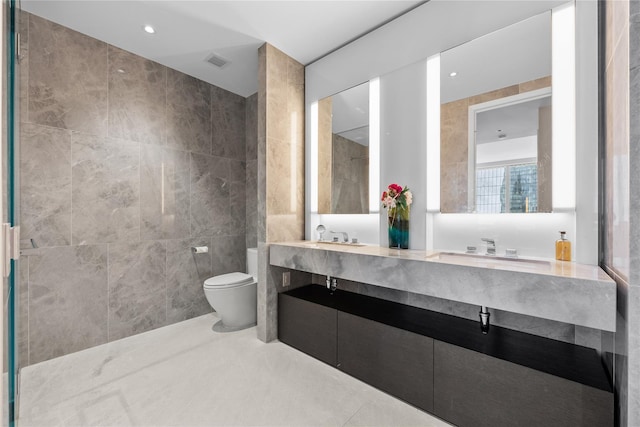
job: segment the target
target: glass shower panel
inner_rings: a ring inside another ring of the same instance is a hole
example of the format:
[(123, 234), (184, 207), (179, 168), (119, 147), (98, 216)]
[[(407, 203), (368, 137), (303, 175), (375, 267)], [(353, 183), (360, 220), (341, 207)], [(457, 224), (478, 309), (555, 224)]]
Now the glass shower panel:
[[(17, 229), (19, 225), (19, 183), (18, 104), (19, 85), (18, 60), (19, 49), (18, 24), (18, 0), (3, 1), (3, 62), (3, 105), (2, 166), (3, 203), (2, 218), (3, 227)], [(4, 281), (3, 295), (5, 303), (4, 320), (5, 331), (3, 335), (5, 339), (3, 364), (6, 380), (4, 385), (3, 408), (4, 423), (9, 426), (14, 426), (17, 417), (19, 384), (18, 324), (19, 296), (19, 261), (12, 259), (9, 263), (9, 275)], [(19, 232), (13, 235), (15, 244), (19, 245)]]

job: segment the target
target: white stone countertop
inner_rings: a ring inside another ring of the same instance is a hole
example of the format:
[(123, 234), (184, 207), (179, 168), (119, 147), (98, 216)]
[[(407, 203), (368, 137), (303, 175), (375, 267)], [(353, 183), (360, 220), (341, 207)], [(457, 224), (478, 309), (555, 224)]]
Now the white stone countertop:
[(270, 244), (270, 265), (325, 275), (329, 275), (344, 279), (487, 307), (609, 331), (615, 331), (616, 319), (616, 284), (599, 266), (536, 258), (522, 258), (512, 259), (441, 251), (400, 250), (372, 245), (358, 245), (305, 241), (294, 241)]

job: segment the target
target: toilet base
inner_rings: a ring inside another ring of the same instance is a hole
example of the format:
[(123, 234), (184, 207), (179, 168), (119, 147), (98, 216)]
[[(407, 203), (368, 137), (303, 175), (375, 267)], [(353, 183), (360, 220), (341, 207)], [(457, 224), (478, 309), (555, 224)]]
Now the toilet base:
[(256, 326), (257, 323), (251, 323), (246, 325), (236, 326), (228, 326), (224, 324), (222, 320), (217, 321), (212, 327), (212, 331), (220, 333), (234, 332), (246, 329), (251, 327)]

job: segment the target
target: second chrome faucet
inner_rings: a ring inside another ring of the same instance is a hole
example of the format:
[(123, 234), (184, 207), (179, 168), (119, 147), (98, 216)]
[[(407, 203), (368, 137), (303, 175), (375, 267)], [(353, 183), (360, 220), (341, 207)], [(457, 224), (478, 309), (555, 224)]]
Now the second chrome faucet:
[[(348, 233), (347, 232), (331, 231), (330, 232), (330, 233), (335, 234), (342, 234), (343, 238), (343, 242), (348, 243), (349, 241)], [(334, 241), (336, 241), (337, 237), (338, 236), (334, 237)]]

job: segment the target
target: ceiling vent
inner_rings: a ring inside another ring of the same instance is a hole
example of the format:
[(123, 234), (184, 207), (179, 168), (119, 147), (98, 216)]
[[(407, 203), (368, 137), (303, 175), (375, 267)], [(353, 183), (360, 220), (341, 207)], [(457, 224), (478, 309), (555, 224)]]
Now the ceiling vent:
[(207, 62), (218, 68), (224, 68), (230, 61), (214, 53), (213, 53), (206, 58), (206, 62)]

